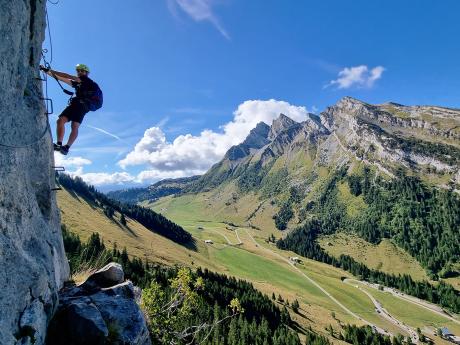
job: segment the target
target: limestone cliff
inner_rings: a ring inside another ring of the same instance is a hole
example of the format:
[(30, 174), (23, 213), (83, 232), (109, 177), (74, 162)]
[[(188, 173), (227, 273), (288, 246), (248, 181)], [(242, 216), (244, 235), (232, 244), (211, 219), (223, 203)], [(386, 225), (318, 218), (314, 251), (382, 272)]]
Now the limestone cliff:
[(45, 12), (46, 0), (24, 0), (18, 1), (0, 0), (0, 35), (2, 42), (0, 46), (0, 247), (0, 344), (43, 344), (47, 325), (56, 307), (58, 291), (69, 274), (68, 264), (65, 256), (60, 228), (59, 212), (56, 205), (55, 194), (52, 190), (54, 179), (52, 142), (43, 100), (41, 80), (37, 80), (40, 55), (45, 29)]

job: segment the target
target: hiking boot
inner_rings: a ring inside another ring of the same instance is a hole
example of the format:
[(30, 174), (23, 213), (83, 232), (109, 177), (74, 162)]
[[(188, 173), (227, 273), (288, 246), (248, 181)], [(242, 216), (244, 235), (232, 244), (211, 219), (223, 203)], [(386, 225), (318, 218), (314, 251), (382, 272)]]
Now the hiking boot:
[(60, 151), (62, 146), (58, 144), (54, 143), (53, 144), (54, 151)]
[(66, 155), (68, 154), (70, 147), (67, 145), (63, 145), (65, 146), (61, 146), (60, 151), (61, 154)]

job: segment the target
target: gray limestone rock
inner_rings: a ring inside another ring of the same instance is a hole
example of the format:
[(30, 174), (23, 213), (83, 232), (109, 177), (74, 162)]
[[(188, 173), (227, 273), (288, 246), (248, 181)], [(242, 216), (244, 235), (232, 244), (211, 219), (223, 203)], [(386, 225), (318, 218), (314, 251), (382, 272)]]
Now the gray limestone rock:
[(64, 251), (60, 226), (59, 212), (56, 203), (55, 193), (51, 189), (54, 185), (53, 157), (51, 135), (44, 106), (41, 81), (36, 79), (39, 75), (38, 69), (45, 27), (45, 0), (16, 1), (0, 0), (0, 36), (2, 40), (0, 48), (0, 132), (0, 309), (2, 314), (0, 318), (0, 344), (43, 344), (47, 324), (57, 306), (57, 292), (69, 275), (69, 270)]
[(144, 316), (136, 301), (139, 293), (130, 281), (110, 287), (104, 288), (92, 286), (89, 290), (84, 284), (62, 290), (58, 310), (49, 327), (47, 345), (61, 345), (64, 341), (68, 345), (99, 344), (109, 343), (131, 345), (150, 345), (151, 343), (147, 326)]
[(102, 288), (109, 287), (122, 283), (124, 280), (124, 273), (121, 265), (113, 262), (108, 264), (94, 273), (89, 276), (87, 280), (82, 284), (89, 287), (93, 286), (97, 286)]

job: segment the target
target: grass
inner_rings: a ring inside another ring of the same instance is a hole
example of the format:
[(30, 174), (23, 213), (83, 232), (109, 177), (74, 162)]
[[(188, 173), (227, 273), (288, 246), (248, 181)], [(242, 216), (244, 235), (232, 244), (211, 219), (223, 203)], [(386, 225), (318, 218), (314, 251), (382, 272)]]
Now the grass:
[(390, 240), (386, 239), (377, 245), (372, 244), (355, 235), (342, 232), (327, 236), (324, 236), (319, 239), (319, 243), (323, 249), (333, 256), (338, 257), (342, 254), (350, 256), (359, 262), (364, 264), (370, 268), (377, 269), (387, 273), (398, 274), (404, 274), (409, 272), (412, 277), (417, 280), (429, 280), (425, 271), (419, 263), (405, 251), (394, 244)]
[(61, 221), (71, 231), (78, 234), (83, 241), (86, 241), (92, 233), (99, 233), (103, 240), (107, 248), (111, 249), (116, 242), (119, 249), (126, 247), (130, 254), (139, 258), (168, 265), (173, 265), (178, 263), (182, 263), (189, 266), (204, 265), (209, 267), (213, 267), (212, 262), (206, 262), (207, 248), (201, 241), (197, 243), (198, 248), (197, 252), (188, 249), (152, 232), (134, 220), (127, 217), (127, 226), (122, 226), (118, 221), (120, 215), (116, 213), (113, 220), (109, 219), (100, 208), (73, 194), (71, 194), (64, 189), (57, 194), (58, 205), (61, 210)]
[(362, 195), (358, 196), (355, 196), (351, 193), (347, 182), (340, 182), (338, 185), (338, 198), (339, 202), (340, 202), (346, 206), (347, 215), (351, 217), (356, 217), (359, 213), (367, 208), (367, 206)]

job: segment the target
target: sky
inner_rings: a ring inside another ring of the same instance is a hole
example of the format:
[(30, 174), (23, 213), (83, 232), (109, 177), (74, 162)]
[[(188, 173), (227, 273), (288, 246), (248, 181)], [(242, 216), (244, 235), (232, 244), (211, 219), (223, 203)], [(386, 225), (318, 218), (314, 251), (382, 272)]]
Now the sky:
[[(260, 121), (270, 124), (281, 112), (300, 122), (311, 112), (318, 114), (345, 96), (351, 96), (369, 103), (395, 102), (410, 105), (437, 105), (460, 108), (460, 22), (458, 18), (460, 2), (456, 0), (433, 1), (353, 0), (316, 1), (300, 0), (135, 0), (131, 1), (107, 0), (53, 0), (57, 5), (47, 2), (52, 46), (52, 69), (73, 73), (76, 63), (86, 63), (91, 69), (90, 77), (98, 83), (104, 93), (104, 105), (102, 109), (87, 114), (81, 127), (79, 137), (67, 157), (55, 153), (56, 164), (64, 166), (69, 173), (79, 176), (103, 191), (148, 185), (161, 179), (201, 174), (222, 158), (228, 148), (244, 140), (249, 131)], [(51, 79), (48, 83), (49, 95), (53, 98), (55, 114), (49, 117), (52, 126), (69, 99)], [(47, 59), (51, 61), (51, 46), (48, 32), (43, 47), (48, 49)]]

